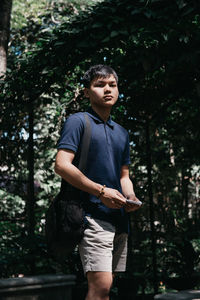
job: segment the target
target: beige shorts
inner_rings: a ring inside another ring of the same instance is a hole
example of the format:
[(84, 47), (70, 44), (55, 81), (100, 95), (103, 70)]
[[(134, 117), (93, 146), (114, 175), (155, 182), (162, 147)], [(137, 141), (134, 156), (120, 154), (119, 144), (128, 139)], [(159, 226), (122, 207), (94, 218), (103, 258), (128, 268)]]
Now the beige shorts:
[(111, 224), (105, 221), (94, 219), (90, 217), (86, 217), (88, 221), (88, 225), (85, 231), (84, 237), (79, 246), (79, 251), (85, 275), (89, 270), (94, 272), (98, 271), (115, 272), (123, 272), (126, 270), (127, 250), (127, 241), (128, 237), (127, 233), (117, 233), (115, 227)]

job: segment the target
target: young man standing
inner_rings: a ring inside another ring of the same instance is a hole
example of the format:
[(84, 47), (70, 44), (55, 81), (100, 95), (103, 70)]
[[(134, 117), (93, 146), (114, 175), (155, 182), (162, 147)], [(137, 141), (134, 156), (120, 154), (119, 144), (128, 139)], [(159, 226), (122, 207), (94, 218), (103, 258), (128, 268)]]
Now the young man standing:
[(128, 134), (126, 130), (111, 119), (110, 114), (112, 108), (118, 98), (118, 78), (116, 73), (111, 67), (104, 65), (94, 65), (85, 74), (83, 80), (85, 88), (84, 92), (86, 97), (90, 99), (91, 107), (87, 112), (91, 126), (91, 137), (86, 170), (83, 174), (76, 166), (73, 162), (80, 152), (81, 140), (84, 130), (84, 113), (77, 113), (71, 116), (66, 120), (58, 146), (58, 152), (56, 157), (55, 170), (63, 179), (82, 191), (83, 206), (86, 214), (87, 225), (83, 239), (79, 246), (79, 250), (84, 271), (87, 277), (88, 283), (88, 293), (85, 300), (108, 300), (113, 278), (113, 273), (125, 271), (126, 266), (128, 222), (127, 212), (133, 211), (139, 208), (139, 205), (127, 202), (127, 199), (134, 200), (139, 204), (139, 201), (135, 195), (132, 183), (129, 177), (129, 170), (128, 166), (130, 163)]

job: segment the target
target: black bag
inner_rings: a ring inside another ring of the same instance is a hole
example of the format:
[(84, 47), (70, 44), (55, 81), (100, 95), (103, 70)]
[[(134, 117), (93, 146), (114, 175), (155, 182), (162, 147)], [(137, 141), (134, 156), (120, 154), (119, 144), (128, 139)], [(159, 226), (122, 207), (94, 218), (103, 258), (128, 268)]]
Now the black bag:
[(81, 240), (84, 234), (85, 225), (84, 224), (84, 212), (80, 202), (71, 200), (69, 201), (60, 194), (59, 193), (49, 206), (46, 216), (46, 222), (45, 227), (46, 237), (48, 249), (49, 254), (54, 257), (57, 261), (61, 261), (67, 258), (68, 255), (73, 251), (76, 246)]
[[(54, 257), (58, 261), (62, 261), (66, 259), (69, 254), (71, 254), (74, 249), (80, 242), (83, 237), (85, 228), (84, 219), (84, 212), (80, 198), (80, 191), (69, 184), (62, 179), (61, 191), (59, 193), (51, 203), (48, 209), (46, 214), (45, 231), (48, 251), (50, 255)], [(91, 133), (90, 122), (87, 114), (84, 114), (85, 120), (85, 127), (84, 131), (80, 157), (79, 164), (78, 168), (84, 173), (87, 161), (87, 157), (90, 140)]]

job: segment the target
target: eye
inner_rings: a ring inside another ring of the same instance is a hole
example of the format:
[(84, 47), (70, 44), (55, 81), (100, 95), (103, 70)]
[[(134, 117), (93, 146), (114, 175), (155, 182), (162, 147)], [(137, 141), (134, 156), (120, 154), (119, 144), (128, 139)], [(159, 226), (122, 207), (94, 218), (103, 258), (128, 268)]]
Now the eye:
[(104, 87), (104, 84), (102, 83), (98, 83), (100, 84), (95, 84), (95, 87)]

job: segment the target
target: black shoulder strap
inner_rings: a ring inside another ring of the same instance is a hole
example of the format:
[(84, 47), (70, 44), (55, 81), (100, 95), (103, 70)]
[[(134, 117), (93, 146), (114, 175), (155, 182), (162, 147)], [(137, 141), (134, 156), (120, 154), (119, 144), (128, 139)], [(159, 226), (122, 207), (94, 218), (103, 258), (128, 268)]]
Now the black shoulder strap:
[(84, 112), (85, 124), (84, 133), (82, 138), (83, 140), (81, 150), (80, 158), (78, 167), (80, 171), (84, 173), (85, 169), (86, 169), (88, 153), (89, 149), (90, 142), (91, 136), (91, 124), (88, 115), (85, 113)]

